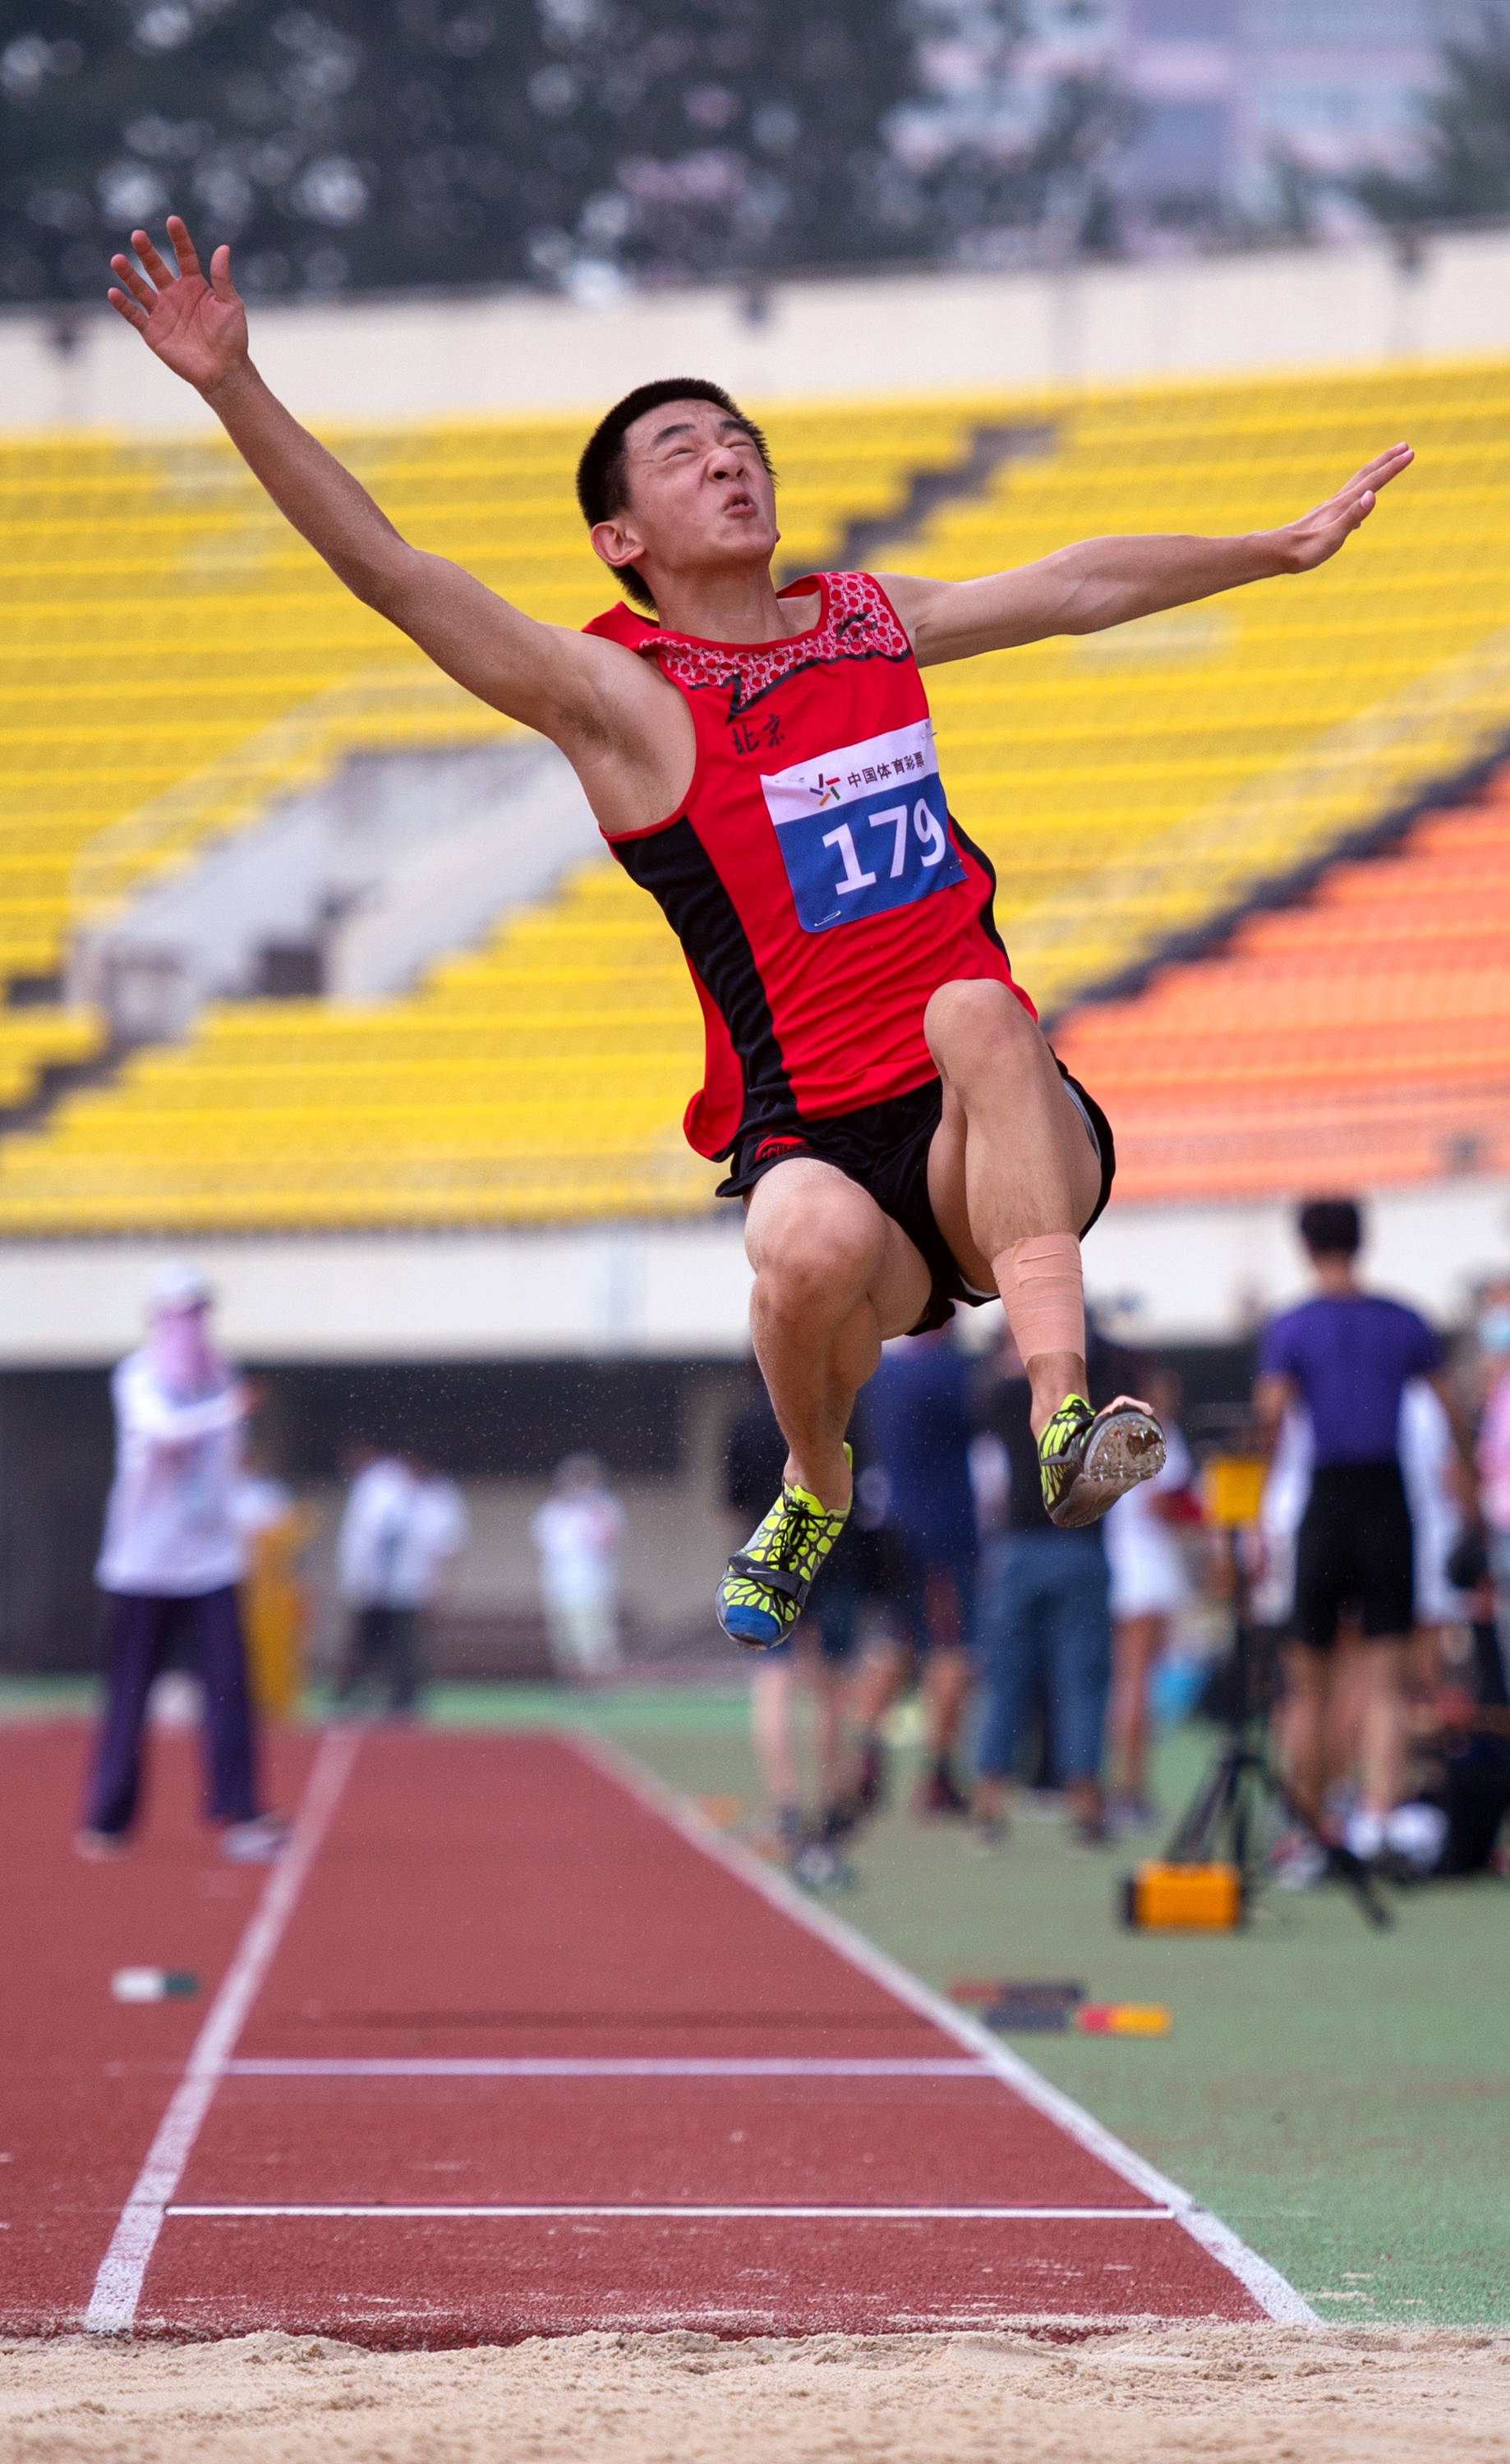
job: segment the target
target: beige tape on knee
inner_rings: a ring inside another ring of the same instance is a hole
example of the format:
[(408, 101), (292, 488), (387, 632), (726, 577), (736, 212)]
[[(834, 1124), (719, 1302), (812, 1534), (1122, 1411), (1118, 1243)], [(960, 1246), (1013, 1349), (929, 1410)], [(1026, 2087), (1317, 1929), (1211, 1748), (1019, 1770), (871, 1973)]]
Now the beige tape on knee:
[(1010, 1330), (1024, 1362), (1043, 1353), (1068, 1353), (1083, 1358), (1085, 1344), (1083, 1287), (1080, 1248), (1077, 1235), (1066, 1233), (1029, 1237), (1016, 1243), (991, 1262)]

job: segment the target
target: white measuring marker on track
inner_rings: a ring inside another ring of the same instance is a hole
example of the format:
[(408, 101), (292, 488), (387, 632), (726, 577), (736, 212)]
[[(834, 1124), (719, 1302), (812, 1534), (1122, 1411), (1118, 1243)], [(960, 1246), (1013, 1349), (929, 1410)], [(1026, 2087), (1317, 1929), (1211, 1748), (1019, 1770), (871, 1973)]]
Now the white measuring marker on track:
[(459, 2220), (471, 2219), (776, 2220), (894, 2222), (935, 2221), (978, 2222), (1169, 2222), (1175, 2211), (1167, 2207), (751, 2205), (648, 2204), (455, 2204), (392, 2203), (174, 2204), (166, 2211), (176, 2219), (284, 2219)]
[(226, 2076), (241, 2079), (967, 2079), (997, 2085), (999, 2074), (986, 2061), (967, 2057), (646, 2057), (531, 2056), (525, 2057), (258, 2057), (232, 2060), (225, 2065)]
[(1278, 2322), (1319, 2327), (1322, 2321), (1285, 2277), (1221, 2220), (989, 2033), (981, 2022), (955, 2007), (829, 1909), (813, 1903), (784, 1876), (716, 1828), (696, 1805), (680, 1796), (622, 1749), (601, 1737), (579, 1730), (564, 1740), (584, 1761), (798, 1924), (980, 2060), (1027, 2102), (1058, 2125), (1065, 2135), (1141, 2192), (1151, 2204), (1134, 2212), (1172, 2222), (1197, 2242), (1243, 2286), (1262, 2312)]
[(316, 1754), (287, 1848), (272, 1871), (200, 2031), (101, 2261), (84, 2321), (85, 2330), (104, 2334), (130, 2333), (145, 2275), (162, 2228), (209, 2108), (281, 1940), (356, 1758), (361, 1733), (352, 1727), (326, 1732)]

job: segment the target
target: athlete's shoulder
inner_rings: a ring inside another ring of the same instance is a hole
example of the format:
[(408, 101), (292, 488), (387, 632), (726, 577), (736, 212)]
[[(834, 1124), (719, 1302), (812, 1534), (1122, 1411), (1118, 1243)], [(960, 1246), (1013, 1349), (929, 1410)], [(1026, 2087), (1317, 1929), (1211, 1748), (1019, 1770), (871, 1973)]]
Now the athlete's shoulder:
[(911, 643), (882, 584), (870, 572), (857, 571), (831, 572), (815, 578), (823, 583), (830, 626), (841, 643), (852, 636), (852, 647), (889, 657), (910, 656)]
[(655, 618), (634, 609), (622, 600), (590, 620), (581, 628), (584, 633), (610, 640), (635, 650), (661, 638), (662, 629)]

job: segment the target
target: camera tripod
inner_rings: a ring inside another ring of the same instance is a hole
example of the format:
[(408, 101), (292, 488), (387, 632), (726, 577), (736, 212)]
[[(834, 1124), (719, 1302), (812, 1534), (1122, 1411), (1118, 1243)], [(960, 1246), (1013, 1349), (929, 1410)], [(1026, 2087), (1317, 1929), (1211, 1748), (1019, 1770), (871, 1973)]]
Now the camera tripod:
[(1225, 1742), (1164, 1852), (1169, 1864), (1229, 1862), (1239, 1870), (1244, 1906), (1266, 1879), (1256, 1814), (1266, 1805), (1282, 1810), (1290, 1824), (1324, 1857), (1328, 1875), (1348, 1884), (1366, 1920), (1383, 1929), (1395, 1922), (1368, 1866), (1346, 1848), (1324, 1839), (1270, 1762), (1265, 1727), (1267, 1704), (1259, 1699), (1252, 1639), (1239, 1576), (1232, 1705), (1227, 1716)]

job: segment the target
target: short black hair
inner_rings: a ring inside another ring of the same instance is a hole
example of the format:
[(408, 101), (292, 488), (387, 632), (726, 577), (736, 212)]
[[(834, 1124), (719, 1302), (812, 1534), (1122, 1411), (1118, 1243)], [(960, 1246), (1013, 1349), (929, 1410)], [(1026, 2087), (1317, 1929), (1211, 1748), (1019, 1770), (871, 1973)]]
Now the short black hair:
[(1299, 1231), (1303, 1244), (1314, 1257), (1354, 1257), (1362, 1246), (1362, 1224), (1359, 1204), (1350, 1198), (1312, 1199), (1303, 1205), (1299, 1215)]
[[(760, 428), (742, 411), (722, 386), (705, 379), (673, 378), (646, 383), (629, 392), (606, 413), (584, 447), (577, 469), (576, 490), (579, 506), (589, 528), (613, 517), (625, 505), (627, 496), (626, 432), (641, 416), (668, 403), (688, 400), (711, 403), (738, 425), (751, 440), (766, 472), (775, 476), (766, 437)], [(654, 596), (633, 564), (614, 568), (631, 596), (646, 608), (655, 609)]]

